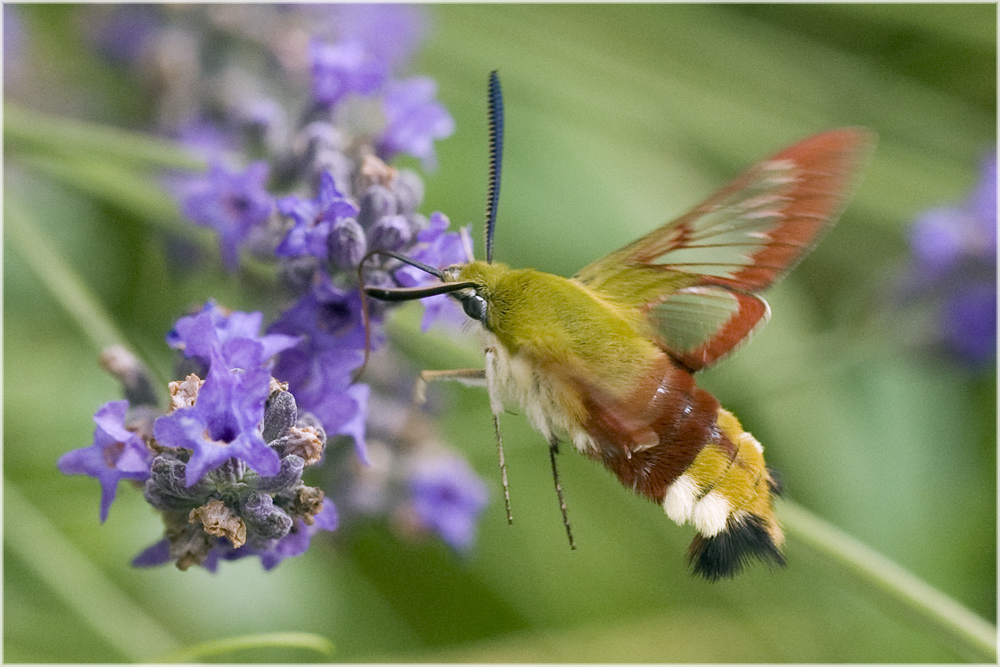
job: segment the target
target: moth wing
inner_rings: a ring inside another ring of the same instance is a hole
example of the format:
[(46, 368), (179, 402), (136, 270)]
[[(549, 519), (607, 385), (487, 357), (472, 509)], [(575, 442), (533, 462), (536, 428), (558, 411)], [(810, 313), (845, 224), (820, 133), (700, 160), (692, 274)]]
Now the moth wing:
[(845, 128), (814, 135), (758, 163), (684, 215), (582, 269), (575, 278), (589, 287), (647, 312), (658, 345), (694, 371), (715, 363), (768, 318), (767, 303), (753, 294), (777, 282), (815, 246), (824, 231), (834, 224), (852, 194), (861, 168), (874, 146), (874, 133), (860, 128)]
[(770, 310), (766, 301), (757, 295), (734, 291), (722, 286), (708, 285), (698, 285), (674, 291), (664, 300), (650, 306), (647, 315), (653, 327), (655, 343), (677, 361), (692, 371), (697, 371), (716, 362), (734, 350), (754, 332), (763, 326), (769, 318)]

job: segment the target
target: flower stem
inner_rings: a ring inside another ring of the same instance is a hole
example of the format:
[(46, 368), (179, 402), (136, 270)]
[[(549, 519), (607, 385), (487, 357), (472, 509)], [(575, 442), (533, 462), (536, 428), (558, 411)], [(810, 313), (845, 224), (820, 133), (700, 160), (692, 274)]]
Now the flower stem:
[(233, 637), (200, 643), (169, 654), (161, 658), (161, 662), (180, 663), (204, 662), (206, 658), (238, 651), (260, 648), (297, 648), (314, 651), (322, 655), (328, 656), (334, 653), (334, 645), (326, 638), (317, 634), (298, 632), (275, 632)]
[(199, 170), (205, 168), (205, 161), (173, 142), (113, 127), (53, 116), (22, 108), (15, 104), (4, 103), (4, 130), (5, 148), (27, 147), (35, 152), (49, 152), (64, 155), (68, 153), (88, 157), (101, 156), (134, 166)]
[(915, 622), (973, 662), (997, 663), (997, 632), (996, 627), (941, 591), (933, 587), (904, 568), (795, 503), (785, 500), (777, 507), (779, 516), (789, 535), (807, 544), (868, 591), (880, 594)]
[(98, 352), (111, 345), (123, 344), (126, 337), (83, 280), (45, 236), (17, 195), (8, 188), (4, 201), (4, 218), (6, 235), (47, 290), (78, 325)]
[[(8, 189), (4, 198), (4, 209), (5, 235), (48, 291), (68, 315), (75, 321), (98, 354), (111, 345), (127, 345), (127, 337), (82, 278), (55, 248), (14, 192)], [(161, 378), (160, 386), (166, 386)]]
[(76, 612), (80, 619), (130, 662), (147, 661), (153, 656), (178, 650), (179, 643), (156, 619), (152, 618), (68, 540), (59, 529), (22, 494), (14, 483), (4, 479), (4, 507), (6, 516), (17, 517), (17, 529), (6, 532), (4, 544), (21, 564), (32, 571), (50, 590)]

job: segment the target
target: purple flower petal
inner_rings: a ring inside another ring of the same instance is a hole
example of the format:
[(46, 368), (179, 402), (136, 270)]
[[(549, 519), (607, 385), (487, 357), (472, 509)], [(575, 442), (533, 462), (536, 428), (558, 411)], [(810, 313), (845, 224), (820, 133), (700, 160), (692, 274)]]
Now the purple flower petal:
[(102, 489), (100, 508), (100, 519), (103, 523), (107, 518), (110, 507), (115, 498), (118, 482), (124, 479), (143, 481), (149, 477), (149, 468), (153, 457), (141, 437), (125, 428), (124, 422), (129, 401), (121, 400), (107, 403), (99, 409), (94, 418), (96, 425), (93, 444), (88, 447), (70, 451), (59, 459), (57, 466), (63, 474), (82, 474), (92, 476), (100, 482)]
[[(262, 476), (275, 476), (280, 470), (280, 458), (265, 442), (261, 434), (265, 402), (270, 391), (270, 371), (259, 366), (234, 370), (224, 361), (221, 351), (216, 351), (207, 377), (193, 406), (179, 409), (156, 420), (154, 424), (154, 435), (161, 446), (192, 450), (186, 469), (186, 485), (192, 486), (207, 473), (233, 458), (241, 460)], [(251, 353), (259, 359), (261, 345), (249, 341), (237, 341), (242, 346), (256, 346), (256, 353)]]
[(180, 187), (181, 208), (186, 216), (199, 225), (213, 228), (220, 235), (220, 249), (224, 263), (231, 271), (237, 267), (239, 247), (246, 241), (255, 226), (264, 225), (273, 209), (273, 199), (265, 188), (270, 167), (264, 162), (255, 162), (242, 172), (230, 171), (221, 162), (214, 160), (206, 173), (185, 180)]
[(379, 142), (379, 153), (386, 161), (399, 153), (406, 153), (420, 159), (427, 170), (436, 167), (435, 140), (449, 137), (455, 130), (454, 120), (441, 103), (436, 100), (436, 84), (433, 79), (426, 77), (414, 77), (409, 79), (390, 83), (387, 87), (383, 104), (387, 125)]
[(259, 332), (263, 319), (263, 314), (259, 312), (246, 313), (238, 311), (228, 311), (220, 306), (211, 298), (196, 315), (182, 317), (177, 322), (174, 328), (167, 336), (167, 342), (173, 348), (183, 350), (186, 357), (200, 357), (210, 360), (214, 347), (221, 346), (223, 350), (230, 341), (243, 339), (252, 341), (261, 345), (261, 363), (282, 351), (290, 348), (298, 343), (300, 337), (277, 334), (269, 334), (261, 336)]
[(320, 104), (327, 106), (335, 105), (350, 93), (368, 95), (382, 87), (388, 75), (388, 67), (386, 63), (369, 53), (358, 40), (347, 40), (334, 44), (328, 44), (314, 39), (309, 46), (309, 55), (311, 64), (313, 98)]
[(170, 550), (170, 544), (167, 539), (163, 539), (148, 547), (135, 557), (132, 562), (132, 567), (152, 567), (164, 564), (171, 561)]
[(474, 541), (477, 521), (488, 500), (488, 492), (482, 481), (461, 457), (444, 457), (422, 459), (414, 465), (409, 482), (411, 497), (416, 513), (424, 523), (436, 532), (451, 546), (460, 551), (468, 549)]

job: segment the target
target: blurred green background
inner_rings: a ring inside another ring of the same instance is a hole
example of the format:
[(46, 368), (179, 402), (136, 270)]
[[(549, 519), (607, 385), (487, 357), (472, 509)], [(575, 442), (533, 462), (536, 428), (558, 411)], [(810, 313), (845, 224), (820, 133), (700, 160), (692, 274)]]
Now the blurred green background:
[[(433, 28), (413, 70), (434, 77), (458, 130), (438, 147), (440, 169), (426, 177), (425, 213), (440, 209), (461, 225), (481, 222), (486, 182), (485, 78), (490, 69), (501, 70), (506, 104), (506, 155), (495, 255), (500, 261), (566, 275), (689, 208), (752, 162), (816, 131), (844, 125), (868, 126), (880, 135), (878, 150), (851, 207), (813, 255), (768, 295), (774, 318), (750, 346), (700, 379), (765, 446), (769, 464), (783, 473), (788, 497), (881, 552), (993, 623), (996, 619), (996, 370), (973, 373), (920, 346), (919, 313), (896, 311), (890, 297), (908, 262), (907, 234), (914, 217), (928, 208), (961, 202), (977, 181), (980, 160), (996, 140), (996, 5), (428, 5)], [(116, 383), (97, 368), (95, 350), (36, 277), (39, 259), (17, 251), (4, 233), (4, 661), (9, 662), (105, 662), (160, 659), (171, 650), (233, 635), (285, 631), (316, 632), (335, 643), (334, 661), (643, 662), (951, 662), (966, 658), (791, 535), (784, 572), (757, 567), (734, 581), (709, 584), (690, 577), (682, 558), (693, 531), (667, 521), (661, 509), (624, 491), (607, 472), (570, 451), (559, 459), (578, 550), (568, 550), (552, 488), (546, 445), (517, 415), (503, 420), (515, 523), (504, 520), (487, 397), (477, 390), (441, 389), (451, 403), (440, 421), (445, 433), (490, 484), (493, 501), (481, 519), (477, 547), (462, 559), (439, 543), (403, 543), (380, 525), (359, 530), (340, 549), (317, 539), (309, 552), (265, 574), (256, 559), (222, 565), (219, 572), (131, 569), (129, 560), (158, 537), (162, 527), (139, 493), (123, 485), (106, 524), (97, 523), (97, 482), (58, 474), (54, 462), (65, 451), (90, 444), (96, 407), (120, 396)], [(254, 309), (253, 286), (240, 285), (215, 265), (194, 275), (168, 263), (160, 224), (174, 213), (157, 210), (146, 217), (57, 183), (7, 148), (4, 187), (25, 202), (42, 232), (111, 312), (131, 343), (165, 373), (171, 362), (162, 337), (185, 308), (212, 296), (232, 307)], [(22, 6), (31, 76), (5, 88), (6, 98), (41, 111), (129, 125), (140, 105), (123, 82), (83, 49), (77, 6)], [(415, 367), (461, 367), (477, 359), (473, 344), (432, 334), (406, 345)], [(225, 654), (221, 659), (245, 662), (326, 660), (308, 650), (267, 648)]]

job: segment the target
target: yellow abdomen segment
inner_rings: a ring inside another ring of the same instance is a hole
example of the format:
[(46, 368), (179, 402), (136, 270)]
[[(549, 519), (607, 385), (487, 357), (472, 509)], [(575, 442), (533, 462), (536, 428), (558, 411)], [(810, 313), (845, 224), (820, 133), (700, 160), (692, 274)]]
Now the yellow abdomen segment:
[(783, 559), (780, 550), (784, 537), (772, 510), (772, 494), (777, 491), (777, 484), (765, 464), (761, 445), (752, 435), (744, 430), (734, 415), (725, 409), (717, 408), (717, 427), (735, 447), (735, 456), (712, 443), (703, 447), (687, 470), (670, 485), (663, 500), (663, 506), (668, 516), (679, 524), (693, 523), (699, 534), (691, 545), (689, 557), (698, 572), (710, 579), (731, 575), (752, 559), (770, 560), (782, 565)]

